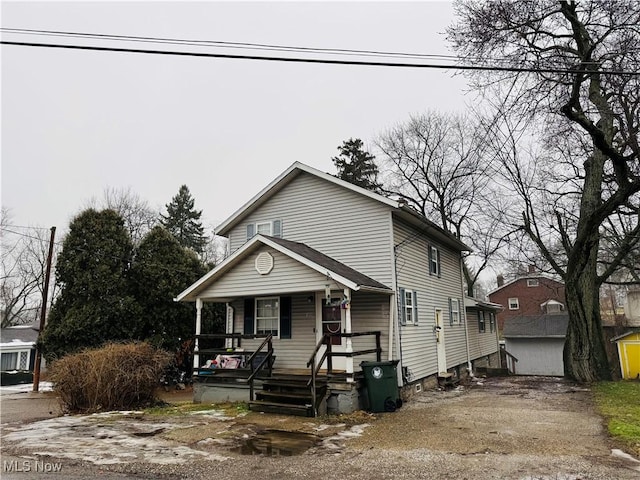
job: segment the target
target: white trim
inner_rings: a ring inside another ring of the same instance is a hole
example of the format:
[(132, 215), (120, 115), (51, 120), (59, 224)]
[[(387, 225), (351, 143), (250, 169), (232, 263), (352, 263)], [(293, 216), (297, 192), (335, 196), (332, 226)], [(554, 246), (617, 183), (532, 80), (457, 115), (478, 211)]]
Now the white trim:
[(334, 281), (354, 291), (364, 290), (369, 291), (377, 291), (391, 293), (390, 291), (381, 288), (365, 286), (361, 287), (352, 281), (312, 261), (261, 235), (255, 235), (251, 240), (246, 243), (220, 264), (178, 295), (174, 301), (192, 300), (189, 296), (195, 293), (212, 278), (226, 271), (243, 258), (245, 253), (251, 250), (259, 243), (270, 247), (323, 275), (327, 275)]
[[(509, 310), (519, 310), (520, 308), (519, 302), (519, 298), (517, 297), (509, 297), (508, 300), (507, 305)], [(512, 303), (517, 304), (517, 306), (513, 308), (512, 307)], [(515, 300), (515, 302), (512, 302), (512, 300)]]

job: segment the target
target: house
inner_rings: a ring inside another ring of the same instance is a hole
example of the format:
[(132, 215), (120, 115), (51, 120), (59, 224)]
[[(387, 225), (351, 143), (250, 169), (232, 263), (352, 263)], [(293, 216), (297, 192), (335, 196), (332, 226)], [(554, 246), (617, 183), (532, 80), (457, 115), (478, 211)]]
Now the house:
[(476, 298), (465, 297), (465, 304), (469, 350), (469, 356), (473, 359), (472, 364), (474, 372), (477, 366), (488, 367), (499, 367), (499, 358), (492, 358), (497, 353), (496, 346), (498, 342), (497, 314), (503, 309), (502, 305), (480, 300)]
[(3, 327), (0, 332), (0, 367), (2, 378), (2, 385), (16, 383), (23, 383), (23, 381), (31, 381), (31, 374), (25, 375), (25, 372), (32, 372), (34, 367), (35, 354), (36, 344), (38, 336), (38, 327), (34, 324)]
[[(298, 391), (311, 384), (311, 400), (300, 401), (306, 406), (313, 405), (314, 415), (325, 404), (329, 412), (349, 412), (363, 406), (362, 361), (394, 361), (396, 384), (407, 394), (438, 378), (457, 376), (476, 359), (472, 354), (465, 310), (461, 252), (469, 249), (462, 242), (400, 201), (387, 198), (296, 162), (221, 224), (215, 233), (228, 238), (228, 258), (176, 297), (177, 301), (196, 302), (195, 401), (214, 399), (249, 399), (256, 408), (268, 406), (268, 399), (279, 398), (272, 405), (282, 405), (287, 390), (293, 399), (293, 373), (307, 375)], [(227, 304), (226, 352), (203, 346), (214, 336), (201, 331), (203, 305), (209, 301)], [(221, 386), (230, 368), (219, 369), (220, 363), (250, 371), (243, 384), (234, 379)], [(483, 357), (498, 350), (497, 338), (495, 344), (479, 342), (473, 353)], [(286, 385), (273, 385), (275, 373), (289, 375)], [(262, 382), (262, 390), (254, 394), (254, 379)], [(486, 328), (482, 334), (494, 339), (495, 333)], [(267, 380), (257, 373), (263, 367), (266, 371)]]
[(563, 352), (569, 317), (565, 312), (551, 314), (525, 315), (509, 319), (506, 323), (503, 334), (505, 341), (505, 348), (512, 355), (517, 358), (517, 374), (524, 375), (564, 376), (564, 369)]
[(537, 272), (534, 266), (529, 266), (528, 273), (505, 283), (502, 275), (497, 276), (497, 288), (491, 291), (488, 295), (490, 302), (505, 306), (504, 310), (497, 314), (498, 330), (503, 333), (507, 319), (522, 316), (539, 315), (543, 313), (556, 313), (564, 310), (566, 304), (564, 283), (548, 277)]

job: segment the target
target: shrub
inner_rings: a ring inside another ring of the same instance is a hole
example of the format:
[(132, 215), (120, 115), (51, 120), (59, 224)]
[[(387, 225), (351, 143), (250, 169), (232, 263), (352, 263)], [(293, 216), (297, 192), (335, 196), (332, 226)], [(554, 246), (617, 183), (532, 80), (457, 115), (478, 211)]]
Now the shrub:
[(109, 344), (99, 349), (88, 349), (79, 353), (66, 356), (54, 362), (49, 369), (49, 378), (53, 384), (54, 391), (58, 393), (64, 408), (71, 412), (90, 412), (116, 410), (127, 410), (147, 406), (153, 402), (160, 375), (171, 359), (171, 355), (146, 343), (126, 343), (124, 344)]

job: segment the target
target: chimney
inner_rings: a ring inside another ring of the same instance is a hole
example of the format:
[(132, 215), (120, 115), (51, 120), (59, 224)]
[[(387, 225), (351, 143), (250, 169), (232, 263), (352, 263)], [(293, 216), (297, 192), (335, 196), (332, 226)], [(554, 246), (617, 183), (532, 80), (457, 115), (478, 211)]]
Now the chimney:
[(536, 269), (535, 265), (530, 264), (528, 267), (528, 273), (530, 274), (534, 274), (536, 273)]
[(497, 280), (497, 284), (498, 288), (503, 286), (504, 284), (504, 278), (502, 274), (498, 274), (496, 280)]

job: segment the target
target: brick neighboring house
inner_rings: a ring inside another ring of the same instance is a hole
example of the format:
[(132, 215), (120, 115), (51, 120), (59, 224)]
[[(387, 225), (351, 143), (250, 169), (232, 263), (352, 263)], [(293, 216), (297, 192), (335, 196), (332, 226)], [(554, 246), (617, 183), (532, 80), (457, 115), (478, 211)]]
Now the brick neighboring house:
[(505, 322), (509, 319), (525, 315), (534, 315), (558, 313), (565, 310), (566, 301), (564, 283), (554, 280), (535, 271), (535, 267), (530, 266), (527, 274), (505, 283), (501, 274), (497, 276), (497, 288), (488, 294), (490, 302), (503, 305), (503, 310), (497, 314), (498, 332), (503, 333)]

